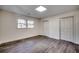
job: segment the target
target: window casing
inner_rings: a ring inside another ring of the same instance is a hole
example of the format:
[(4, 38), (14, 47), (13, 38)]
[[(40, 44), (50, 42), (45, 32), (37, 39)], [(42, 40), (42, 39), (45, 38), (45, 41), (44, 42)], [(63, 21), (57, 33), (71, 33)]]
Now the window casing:
[(34, 28), (34, 21), (32, 20), (28, 20), (22, 19), (18, 19), (17, 22), (17, 28)]
[(18, 22), (17, 28), (26, 28), (26, 20), (22, 19), (18, 19), (17, 24)]
[(27, 23), (27, 28), (34, 28), (34, 21), (32, 20), (28, 20)]

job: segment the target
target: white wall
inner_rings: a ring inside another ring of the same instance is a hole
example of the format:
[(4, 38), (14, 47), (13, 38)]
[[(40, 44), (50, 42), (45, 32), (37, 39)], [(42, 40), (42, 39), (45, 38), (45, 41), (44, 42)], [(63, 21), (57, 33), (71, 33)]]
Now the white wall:
[[(48, 24), (46, 24), (47, 27), (44, 27), (43, 29), (43, 33), (41, 34), (48, 36), (52, 38), (59, 39), (59, 22), (60, 18), (64, 17), (73, 16), (74, 16), (74, 34), (75, 38), (74, 36), (74, 42), (79, 44), (79, 10), (77, 10), (75, 11), (67, 12), (65, 13), (54, 16), (53, 16), (46, 18), (42, 19), (42, 22), (44, 20), (48, 20)], [(47, 34), (45, 34), (46, 30), (47, 30)], [(45, 25), (44, 23), (43, 26), (45, 26)], [(44, 28), (48, 28), (48, 31), (47, 29)], [(45, 31), (45, 32), (44, 33), (44, 31)]]
[[(11, 13), (6, 11), (0, 11), (0, 43), (2, 43), (16, 40), (20, 39), (34, 36), (39, 35), (39, 31), (40, 33), (39, 28), (40, 24), (39, 26), (39, 20), (35, 18), (22, 16), (14, 14), (15, 13)], [(17, 19), (20, 19), (18, 18), (23, 18), (27, 20), (34, 20), (35, 22), (35, 27), (32, 29), (17, 29)], [(1, 39), (1, 37), (2, 37), (2, 38)]]

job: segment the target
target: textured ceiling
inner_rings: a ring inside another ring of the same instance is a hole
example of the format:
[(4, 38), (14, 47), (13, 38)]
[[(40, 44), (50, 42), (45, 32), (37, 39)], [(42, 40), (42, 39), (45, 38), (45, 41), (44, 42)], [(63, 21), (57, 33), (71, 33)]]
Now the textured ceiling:
[(79, 9), (79, 6), (77, 5), (42, 5), (47, 8), (47, 10), (43, 12), (41, 12), (41, 13), (35, 10), (35, 8), (36, 8), (40, 5), (0, 5), (0, 9), (1, 9), (12, 12), (19, 14), (26, 15), (27, 16), (39, 18), (43, 18), (55, 15), (65, 12), (71, 11), (74, 10)]

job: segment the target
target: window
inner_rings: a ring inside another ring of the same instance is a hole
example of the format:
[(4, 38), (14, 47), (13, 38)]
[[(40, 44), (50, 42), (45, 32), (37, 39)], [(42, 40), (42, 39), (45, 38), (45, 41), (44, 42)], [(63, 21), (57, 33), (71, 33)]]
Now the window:
[(28, 20), (22, 19), (18, 19), (17, 21), (18, 25), (17, 23), (17, 28), (34, 28), (34, 21), (32, 20)]
[(32, 20), (28, 20), (27, 23), (27, 27), (30, 28), (34, 28), (34, 21)]
[(18, 23), (17, 28), (26, 28), (26, 20), (22, 19), (18, 19)]

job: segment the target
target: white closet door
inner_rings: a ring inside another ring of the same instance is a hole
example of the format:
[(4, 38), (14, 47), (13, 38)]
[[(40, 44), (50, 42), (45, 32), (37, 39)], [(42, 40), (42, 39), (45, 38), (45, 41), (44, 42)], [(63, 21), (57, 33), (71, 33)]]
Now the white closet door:
[(75, 22), (76, 26), (75, 29), (76, 27), (76, 32), (75, 37), (76, 35), (76, 39), (75, 43), (79, 44), (79, 12), (78, 15), (76, 17), (76, 24)]
[(60, 21), (60, 26), (61, 28), (60, 30), (61, 34), (60, 32), (61, 38), (62, 39), (68, 41), (74, 42), (74, 18), (72, 17), (64, 17), (66, 18), (62, 18)]
[(44, 22), (44, 34), (45, 36), (49, 36), (49, 24), (47, 20), (45, 21)]

